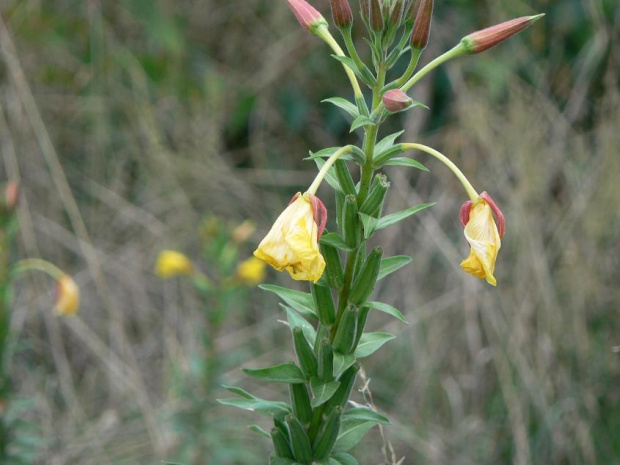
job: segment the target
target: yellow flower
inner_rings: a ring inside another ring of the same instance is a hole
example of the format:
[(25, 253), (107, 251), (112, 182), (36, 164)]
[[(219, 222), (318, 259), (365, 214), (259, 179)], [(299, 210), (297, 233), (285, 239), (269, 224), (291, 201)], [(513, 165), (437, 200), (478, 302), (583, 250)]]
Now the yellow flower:
[(164, 279), (181, 275), (191, 275), (194, 271), (194, 267), (190, 259), (182, 253), (171, 250), (165, 250), (160, 252), (156, 261), (155, 272), (158, 277)]
[(71, 276), (64, 274), (59, 279), (57, 285), (57, 296), (55, 308), (57, 314), (63, 316), (70, 316), (75, 315), (79, 307), (80, 301), (80, 297), (79, 288)]
[[(466, 202), (461, 209), (461, 223), (465, 226), (464, 234), (471, 247), (470, 256), (460, 264), (463, 270), (479, 278), (485, 279), (490, 284), (494, 286), (497, 284), (494, 274), (496, 258), (501, 247), (501, 239), (504, 235), (505, 227), (504, 216), (490, 196), (484, 191), (477, 200)], [(493, 212), (497, 217), (500, 229), (494, 220)]]
[(302, 194), (298, 193), (293, 198), (290, 204), (280, 215), (267, 235), (259, 245), (254, 255), (279, 271), (287, 270), (294, 280), (305, 280), (317, 282), (322, 275), (325, 267), (325, 261), (319, 250), (318, 240), (324, 228), (327, 216), (325, 206), (317, 197), (309, 193)]
[(238, 265), (236, 273), (238, 278), (244, 283), (253, 286), (260, 284), (265, 279), (265, 263), (261, 260), (255, 257), (250, 257), (250, 258), (242, 262)]

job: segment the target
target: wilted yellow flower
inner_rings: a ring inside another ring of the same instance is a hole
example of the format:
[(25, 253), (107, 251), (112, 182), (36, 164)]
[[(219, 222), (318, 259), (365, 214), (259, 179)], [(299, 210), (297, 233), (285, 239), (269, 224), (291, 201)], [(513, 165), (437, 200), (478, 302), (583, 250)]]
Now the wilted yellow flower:
[(238, 265), (236, 273), (238, 278), (243, 282), (249, 285), (255, 286), (263, 282), (266, 273), (265, 268), (265, 263), (261, 260), (255, 257), (250, 257)]
[[(470, 256), (461, 263), (463, 270), (477, 277), (484, 279), (493, 286), (497, 284), (494, 273), (496, 259), (501, 246), (501, 239), (504, 235), (505, 223), (504, 216), (487, 192), (483, 192), (477, 200), (465, 202), (461, 210), (461, 223), (465, 226), (464, 234), (471, 247)], [(499, 230), (492, 213), (496, 214), (499, 225)]]
[(327, 217), (325, 206), (317, 197), (309, 193), (302, 194), (298, 193), (293, 198), (290, 204), (280, 215), (267, 235), (259, 245), (254, 255), (279, 271), (287, 270), (294, 280), (305, 280), (317, 282), (322, 275), (325, 267), (325, 261), (319, 250), (318, 239), (323, 231)]
[(55, 308), (57, 314), (63, 316), (70, 316), (75, 315), (79, 307), (80, 301), (80, 297), (79, 288), (71, 276), (64, 274), (58, 279), (57, 288), (57, 296)]
[(156, 261), (155, 272), (158, 277), (164, 279), (181, 275), (191, 275), (194, 271), (194, 267), (190, 259), (182, 253), (171, 250), (165, 250), (160, 252)]

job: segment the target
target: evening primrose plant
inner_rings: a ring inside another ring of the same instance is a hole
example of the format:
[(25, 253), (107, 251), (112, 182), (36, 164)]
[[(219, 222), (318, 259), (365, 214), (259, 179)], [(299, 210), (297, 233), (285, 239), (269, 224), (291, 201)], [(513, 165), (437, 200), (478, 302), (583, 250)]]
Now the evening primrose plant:
[(19, 196), (19, 185), (13, 181), (5, 184), (0, 190), (0, 370), (0, 464), (17, 463), (34, 463), (38, 454), (38, 446), (43, 442), (36, 432), (36, 426), (28, 423), (22, 418), (29, 402), (19, 398), (13, 387), (10, 370), (14, 352), (10, 333), (13, 299), (12, 289), (17, 279), (28, 273), (36, 272), (46, 274), (56, 282), (56, 300), (54, 310), (57, 316), (73, 316), (78, 311), (80, 303), (80, 294), (79, 289), (73, 278), (48, 261), (36, 258), (29, 258), (14, 262), (13, 257), (15, 237), (19, 227), (17, 216), (17, 211)]
[[(228, 387), (238, 398), (221, 399), (221, 403), (261, 413), (272, 418), (274, 427), (269, 432), (253, 427), (273, 443), (273, 451), (269, 460), (272, 465), (301, 464), (353, 465), (358, 463), (350, 451), (373, 426), (388, 423), (389, 419), (374, 409), (348, 402), (360, 368), (360, 360), (370, 355), (395, 336), (390, 333), (365, 331), (366, 322), (373, 311), (379, 311), (406, 323), (403, 313), (388, 304), (371, 300), (376, 283), (410, 262), (409, 256), (384, 257), (382, 247), (367, 249), (367, 241), (372, 235), (432, 206), (430, 202), (385, 215), (383, 210), (390, 183), (386, 175), (379, 171), (385, 166), (397, 166), (428, 171), (421, 163), (403, 154), (414, 151), (430, 155), (446, 166), (463, 185), (467, 199), (458, 214), (471, 252), (460, 265), (464, 271), (496, 286), (495, 267), (505, 229), (504, 215), (486, 191), (479, 193), (461, 170), (446, 156), (434, 148), (416, 142), (396, 142), (402, 132), (379, 138), (381, 125), (393, 114), (425, 106), (409, 97), (408, 92), (434, 69), (458, 57), (481, 53), (531, 25), (543, 15), (518, 18), (468, 35), (449, 50), (418, 70), (418, 62), (429, 42), (434, 0), (359, 0), (359, 11), (362, 25), (368, 33), (366, 40), (371, 52), (371, 64), (362, 61), (351, 36), (354, 16), (348, 0), (331, 0), (332, 18), (342, 37), (344, 50), (330, 31), (327, 20), (306, 0), (286, 0), (302, 27), (326, 43), (342, 66), (353, 90), (353, 100), (337, 97), (326, 99), (352, 118), (351, 130), (362, 134), (362, 144), (328, 148), (309, 154), (320, 172), (306, 191), (296, 193), (253, 254), (279, 271), (287, 271), (293, 280), (309, 281), (309, 293), (273, 285), (260, 286), (280, 296), (287, 316), (297, 360), (271, 367), (243, 370), (249, 375), (260, 380), (287, 384), (291, 402), (277, 402), (261, 399), (239, 388)], [(324, 180), (335, 190), (336, 212), (329, 214), (315, 192)], [(403, 74), (395, 76), (391, 71), (398, 62), (406, 59), (408, 63)], [(369, 87), (371, 98), (365, 99), (361, 86)], [(325, 229), (329, 218), (334, 229)]]

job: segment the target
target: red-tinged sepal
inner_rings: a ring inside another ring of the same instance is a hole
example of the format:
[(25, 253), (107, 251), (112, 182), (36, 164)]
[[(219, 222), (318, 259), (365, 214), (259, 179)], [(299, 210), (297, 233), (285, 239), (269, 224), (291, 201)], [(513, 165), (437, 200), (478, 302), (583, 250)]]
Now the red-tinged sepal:
[(461, 227), (465, 227), (469, 221), (472, 205), (473, 207), (473, 203), (471, 200), (467, 200), (461, 207), (459, 216)]
[(497, 221), (498, 231), (501, 239), (503, 238), (505, 233), (505, 217), (503, 213), (497, 205), (489, 194), (485, 191), (480, 194), (480, 198), (484, 199), (491, 208), (495, 216)]
[(311, 194), (307, 194), (310, 198), (312, 205), (313, 212), (314, 216), (314, 220), (317, 225), (318, 233), (319, 240), (325, 228), (327, 220), (327, 210), (323, 202), (316, 196)]

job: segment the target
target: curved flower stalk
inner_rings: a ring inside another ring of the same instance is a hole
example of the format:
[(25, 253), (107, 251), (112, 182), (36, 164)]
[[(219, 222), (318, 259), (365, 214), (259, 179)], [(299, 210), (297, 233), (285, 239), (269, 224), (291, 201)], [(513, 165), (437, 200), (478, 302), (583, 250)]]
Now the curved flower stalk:
[[(534, 23), (541, 15), (522, 18), (472, 34), (416, 72), (417, 64), (429, 41), (434, 2), (430, 0), (359, 0), (360, 16), (367, 31), (372, 63), (366, 64), (361, 59), (352, 40), (353, 14), (349, 0), (331, 0), (332, 16), (343, 37), (348, 57), (329, 31), (323, 16), (306, 0), (288, 0), (289, 5), (305, 28), (328, 43), (343, 66), (353, 88), (355, 102), (338, 97), (326, 99), (352, 117), (351, 132), (361, 131), (362, 145), (323, 149), (310, 156), (321, 171), (306, 192), (298, 193), (278, 218), (254, 254), (278, 270), (288, 271), (292, 279), (309, 281), (309, 293), (265, 284), (260, 287), (279, 296), (292, 334), (296, 360), (270, 367), (243, 369), (247, 374), (263, 381), (281, 383), (288, 387), (290, 402), (267, 401), (236, 387), (226, 388), (238, 397), (219, 400), (224, 404), (260, 413), (273, 418), (273, 428), (270, 432), (254, 427), (257, 432), (273, 442), (272, 465), (312, 464), (353, 465), (358, 463), (352, 454), (353, 447), (372, 426), (390, 422), (371, 405), (350, 407), (349, 399), (354, 389), (361, 359), (369, 356), (396, 336), (388, 333), (366, 331), (366, 323), (378, 311), (406, 323), (403, 313), (390, 305), (373, 300), (376, 283), (409, 263), (412, 258), (404, 256), (384, 257), (382, 247), (369, 248), (366, 243), (374, 234), (430, 207), (432, 203), (412, 206), (402, 211), (384, 214), (384, 205), (390, 186), (387, 176), (377, 170), (388, 165), (429, 171), (419, 161), (399, 155), (408, 150), (422, 150), (444, 163), (463, 184), (468, 198), (459, 214), (471, 254), (460, 264), (465, 271), (496, 286), (495, 267), (505, 228), (504, 216), (486, 191), (479, 194), (464, 174), (452, 161), (435, 149), (416, 143), (396, 143), (399, 133), (379, 138), (380, 125), (391, 115), (425, 106), (409, 97), (407, 92), (434, 69), (454, 58), (486, 50)], [(315, 192), (325, 179), (335, 191), (336, 211), (328, 214)], [(394, 65), (408, 55), (409, 63), (401, 76), (391, 76)], [(359, 81), (370, 89), (371, 98), (364, 100)]]

